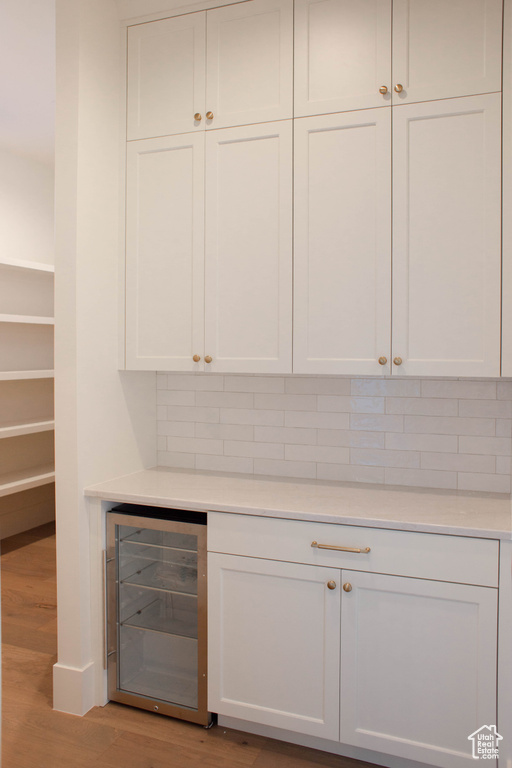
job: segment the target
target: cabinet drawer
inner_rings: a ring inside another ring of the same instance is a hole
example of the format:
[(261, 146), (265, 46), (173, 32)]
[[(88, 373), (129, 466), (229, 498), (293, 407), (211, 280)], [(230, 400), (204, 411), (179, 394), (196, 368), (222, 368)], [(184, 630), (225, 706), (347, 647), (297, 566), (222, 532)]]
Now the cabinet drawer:
[[(208, 551), (331, 567), (498, 587), (499, 542), (495, 540), (344, 525), (298, 521), (228, 513), (208, 512)], [(312, 542), (327, 546), (352, 548), (361, 552), (313, 547)]]

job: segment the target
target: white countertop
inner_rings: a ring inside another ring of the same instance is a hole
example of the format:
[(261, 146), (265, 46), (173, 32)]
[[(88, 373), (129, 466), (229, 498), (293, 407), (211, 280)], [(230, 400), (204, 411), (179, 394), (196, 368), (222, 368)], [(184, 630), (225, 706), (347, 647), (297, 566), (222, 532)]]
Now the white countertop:
[(219, 473), (172, 469), (157, 467), (110, 480), (85, 489), (86, 496), (111, 501), (124, 502), (191, 510), (211, 510), (282, 518), (364, 526), (505, 539), (512, 539), (512, 516), (511, 497), (507, 495), (421, 489), (364, 484), (332, 483), (238, 474)]

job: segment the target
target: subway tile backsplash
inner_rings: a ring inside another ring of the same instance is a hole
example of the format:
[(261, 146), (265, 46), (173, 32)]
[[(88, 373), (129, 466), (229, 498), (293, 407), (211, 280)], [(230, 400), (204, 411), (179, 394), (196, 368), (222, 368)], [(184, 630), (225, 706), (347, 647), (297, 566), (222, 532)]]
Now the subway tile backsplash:
[(512, 381), (481, 380), (389, 379), (299, 376), (268, 376), (158, 373), (157, 381), (158, 461), (161, 466), (272, 475), (276, 476), (505, 493), (511, 493), (512, 417)]

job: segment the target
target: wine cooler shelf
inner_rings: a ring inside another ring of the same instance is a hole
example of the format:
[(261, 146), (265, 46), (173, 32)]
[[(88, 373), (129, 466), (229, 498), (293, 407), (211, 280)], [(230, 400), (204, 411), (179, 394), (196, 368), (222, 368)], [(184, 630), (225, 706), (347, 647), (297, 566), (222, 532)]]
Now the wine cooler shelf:
[(197, 595), (186, 595), (169, 592), (159, 592), (153, 594), (146, 589), (134, 589), (125, 591), (126, 604), (121, 606), (120, 613), (120, 622), (122, 626), (130, 626), (152, 631), (162, 632), (178, 636), (197, 639), (198, 624), (197, 617)]

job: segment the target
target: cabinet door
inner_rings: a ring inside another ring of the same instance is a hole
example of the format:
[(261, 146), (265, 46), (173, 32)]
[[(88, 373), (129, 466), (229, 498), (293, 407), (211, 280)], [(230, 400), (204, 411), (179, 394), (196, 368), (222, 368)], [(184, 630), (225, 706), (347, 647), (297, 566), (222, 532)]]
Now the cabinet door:
[[(205, 83), (205, 13), (201, 12), (134, 26), (128, 29), (127, 136), (129, 140), (181, 133), (202, 129), (204, 125)], [(196, 112), (202, 115), (201, 121), (193, 119)]]
[[(295, 0), (295, 117), (376, 107), (390, 103), (391, 73), (391, 0)], [(389, 92), (382, 95), (379, 91), (380, 86), (386, 86)]]
[(206, 285), (205, 308), (205, 354), (213, 358), (208, 369), (217, 371), (274, 373), (291, 372), (292, 182), (292, 121), (272, 123), (207, 132), (206, 138), (206, 244), (205, 265)]
[(207, 122), (207, 128), (219, 128), (288, 118), (292, 118), (293, 82), (293, 0), (254, 0), (208, 11), (207, 20), (207, 90), (206, 109), (215, 116)]
[(343, 571), (342, 578), (353, 586), (350, 592), (342, 591), (341, 724), (340, 740), (344, 743), (444, 768), (459, 768), (470, 765), (473, 759), (469, 736), (482, 726), (496, 723), (496, 655), (497, 589), (348, 571)]
[[(390, 374), (391, 248), (391, 183), (390, 178), (391, 112), (389, 108), (300, 119), (295, 121), (295, 221), (294, 368), (295, 373)], [(383, 366), (378, 363), (380, 356), (388, 360)]]
[(208, 553), (209, 631), (208, 645), (209, 659), (209, 710), (224, 715), (337, 741), (339, 734), (339, 672), (340, 602), (339, 589), (327, 589), (327, 582), (338, 577), (339, 570), (235, 556)]
[(393, 107), (393, 356), (403, 359), (401, 367), (393, 366), (393, 373), (450, 376), (500, 376), (501, 190), (501, 150), (500, 95), (490, 94), (483, 96)]
[(126, 254), (126, 327), (127, 367), (134, 369), (165, 370), (202, 370), (202, 363), (193, 363), (193, 354), (202, 355), (204, 326), (203, 258), (204, 254), (204, 133), (133, 142), (127, 145), (127, 231)]
[(502, 9), (502, 0), (397, 0), (393, 0), (393, 85), (400, 83), (404, 90), (399, 94), (393, 91), (393, 102), (415, 102), (497, 91), (501, 89)]

